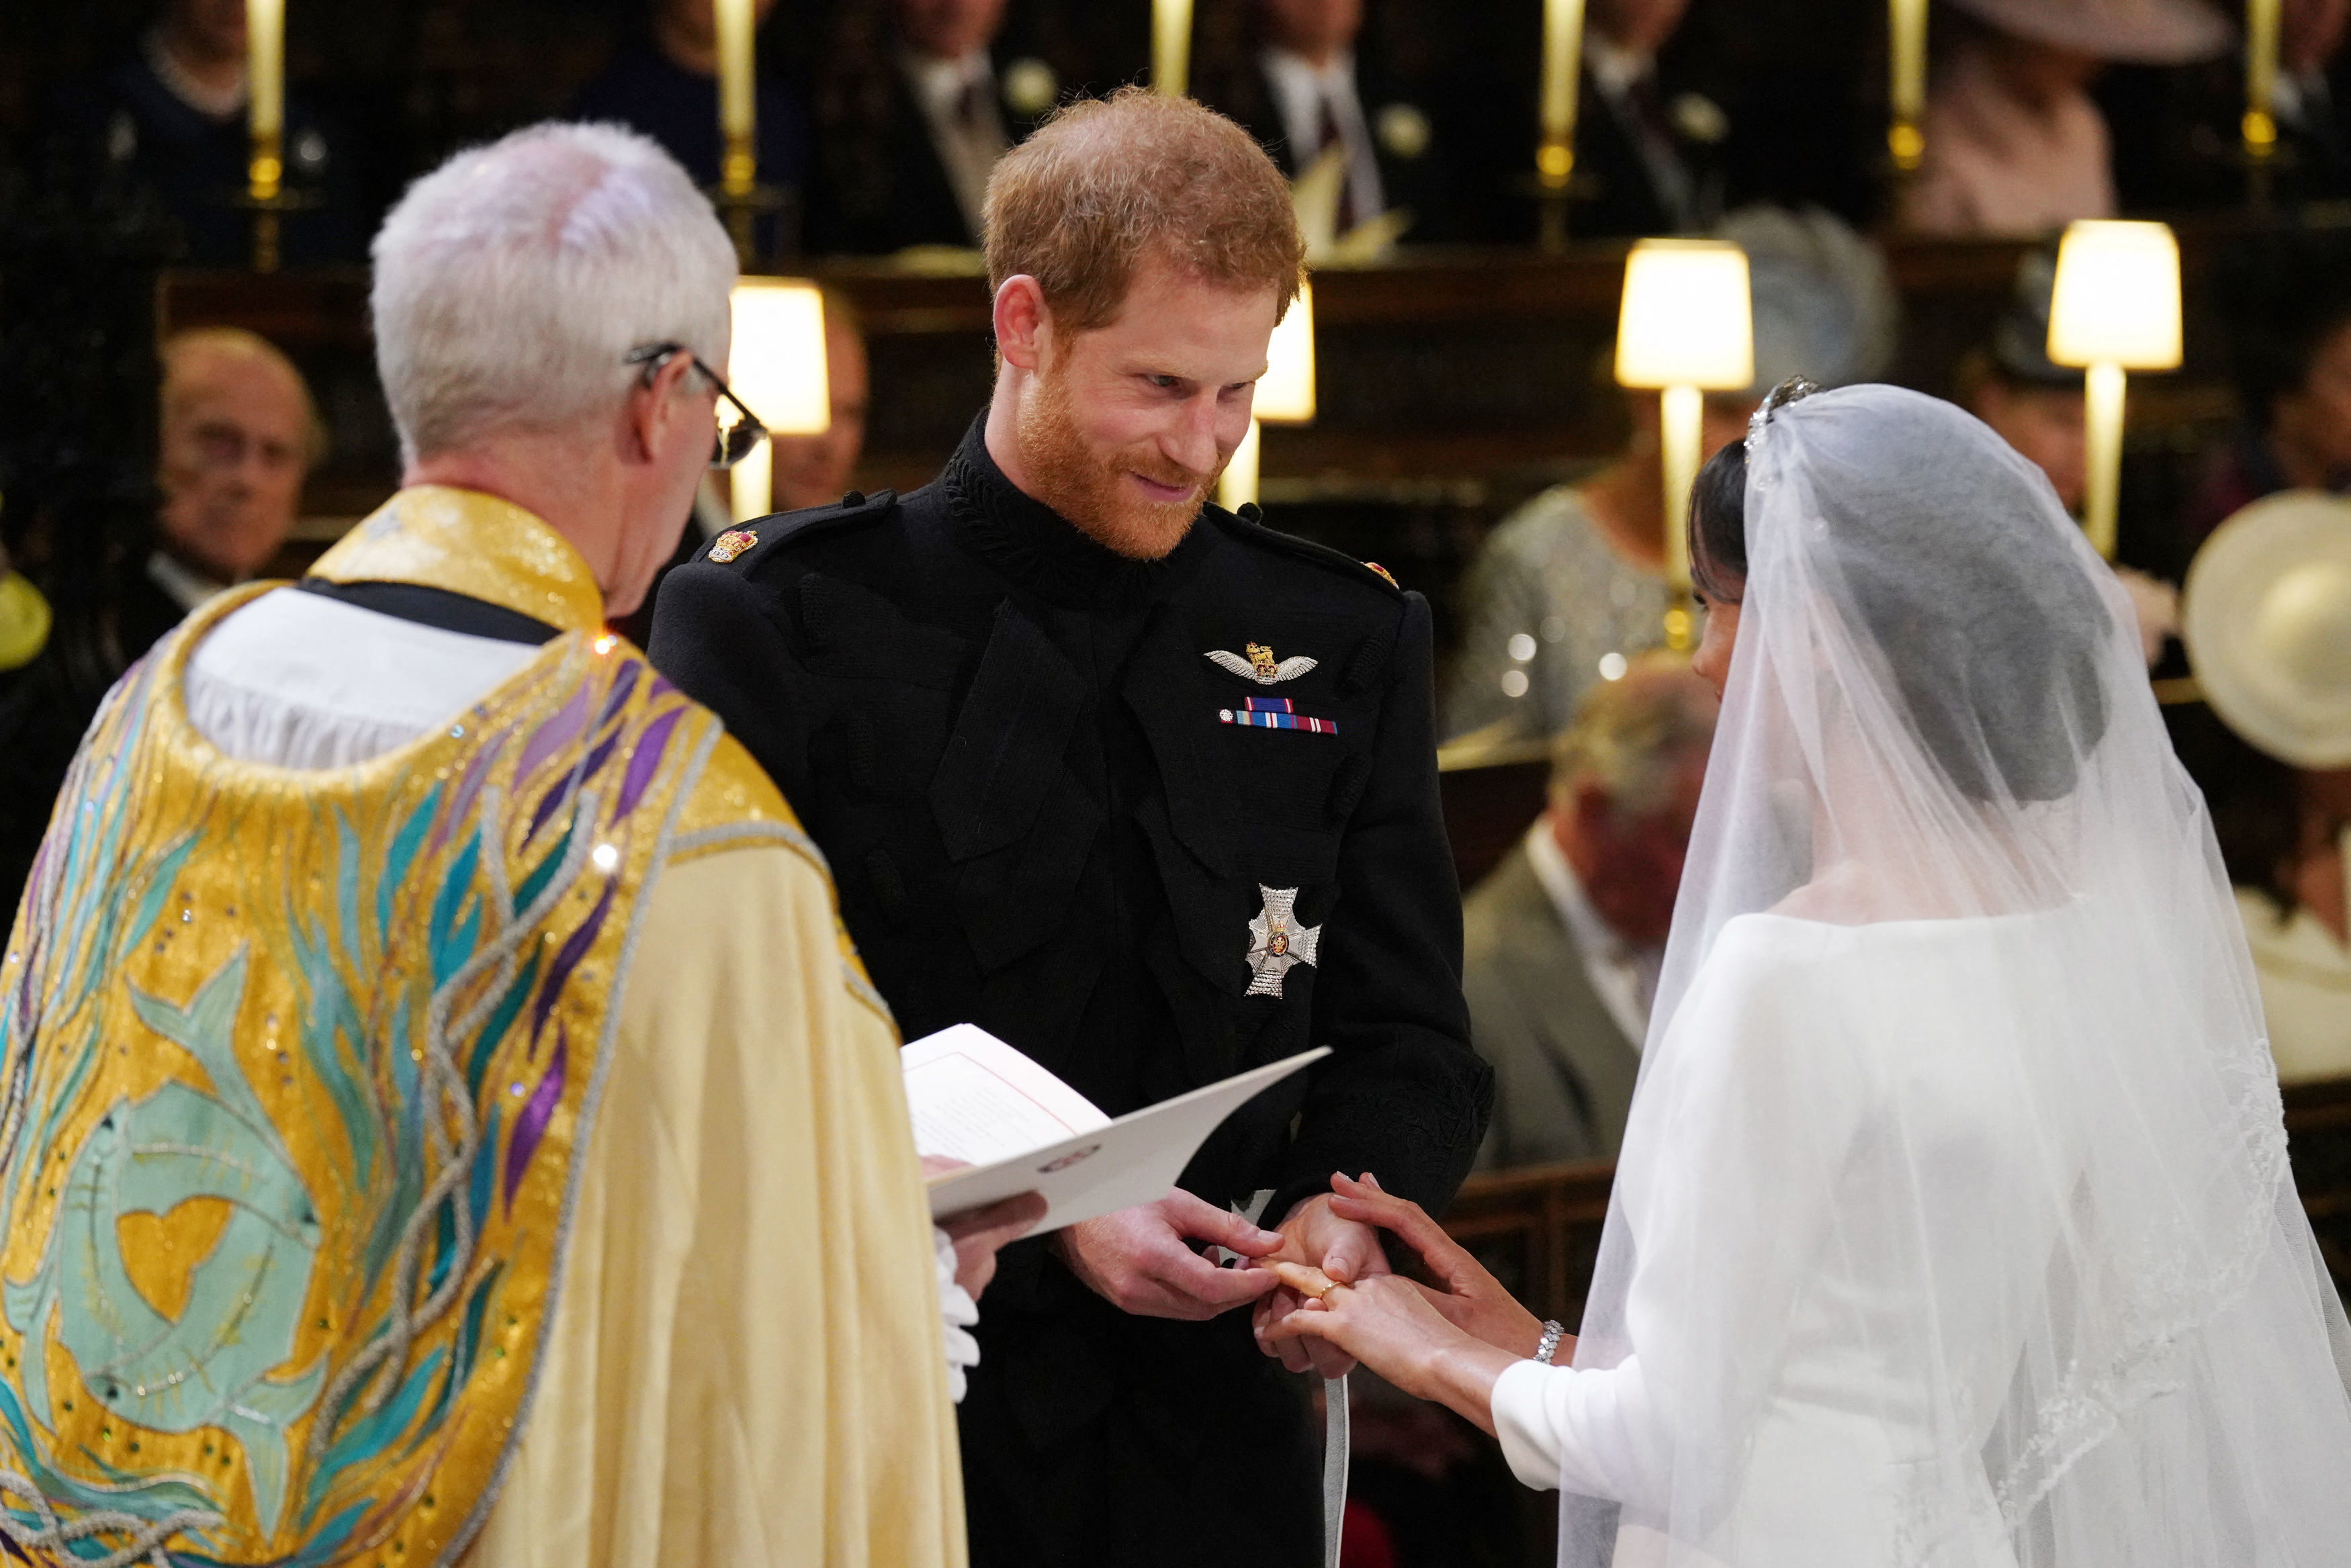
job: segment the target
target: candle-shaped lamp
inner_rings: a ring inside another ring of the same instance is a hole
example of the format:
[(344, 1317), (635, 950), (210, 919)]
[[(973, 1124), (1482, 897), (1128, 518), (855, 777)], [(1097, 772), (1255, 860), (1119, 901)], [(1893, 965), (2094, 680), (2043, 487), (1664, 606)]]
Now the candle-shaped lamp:
[(1254, 389), (1251, 421), (1243, 441), (1228, 463), (1217, 487), (1217, 504), (1231, 511), (1258, 498), (1261, 422), (1303, 424), (1312, 421), (1316, 412), (1316, 384), (1311, 285), (1305, 285), (1275, 330), (1269, 344), (1267, 369)]
[(1688, 600), (1690, 568), (1687, 535), (1689, 493), (1700, 464), (1705, 392), (1745, 390), (1753, 380), (1753, 336), (1748, 260), (1741, 247), (1729, 242), (1651, 239), (1636, 243), (1627, 258), (1615, 356), (1615, 379), (1623, 387), (1660, 390), (1667, 573), (1672, 597), (1664, 624), (1668, 647), (1686, 651), (1692, 645), (1694, 622)]
[(1585, 0), (1544, 0), (1537, 162), (1538, 177), (1545, 192), (1564, 192), (1572, 174)]
[(2160, 223), (2085, 220), (2070, 223), (2061, 243), (2051, 306), (2047, 354), (2055, 364), (2085, 368), (2088, 426), (2083, 526), (2099, 553), (2111, 560), (2116, 545), (2126, 370), (2168, 370), (2180, 364), (2182, 345), (2179, 249), (2171, 229)]
[[(751, 277), (739, 281), (732, 294), (733, 322), (727, 377), (734, 390), (774, 435), (820, 434), (831, 423), (822, 297), (814, 283), (799, 279)], [(738, 522), (772, 511), (773, 451), (765, 441), (730, 470), (732, 511)]]
[(248, 129), (250, 140), (249, 196), (258, 202), (277, 198), (283, 177), (284, 0), (246, 0)]
[(1890, 103), (1889, 150), (1897, 171), (1907, 173), (1917, 169), (1922, 161), (1924, 147), (1922, 125), (1926, 99), (1928, 0), (1890, 0), (1889, 21)]
[(2246, 154), (2256, 160), (2266, 159), (2274, 150), (2276, 132), (2273, 113), (2273, 93), (2279, 57), (2281, 0), (2247, 0), (2246, 57), (2247, 106), (2241, 127)]
[(718, 65), (719, 118), (723, 141), (721, 188), (724, 194), (736, 197), (748, 196), (756, 182), (756, 136), (754, 14), (753, 0), (713, 0), (715, 32)]
[(1188, 66), (1193, 18), (1193, 0), (1152, 0), (1153, 18), (1152, 88), (1160, 95), (1185, 97), (1188, 89)]

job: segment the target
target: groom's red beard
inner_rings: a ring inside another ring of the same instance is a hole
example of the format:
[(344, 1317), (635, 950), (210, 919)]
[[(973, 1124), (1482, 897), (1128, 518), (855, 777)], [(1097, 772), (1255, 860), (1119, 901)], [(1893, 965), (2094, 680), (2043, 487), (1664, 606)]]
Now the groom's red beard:
[[(1021, 458), (1036, 498), (1104, 546), (1129, 558), (1152, 561), (1167, 556), (1185, 538), (1222, 468), (1204, 475), (1171, 463), (1153, 442), (1144, 442), (1100, 454), (1087, 446), (1077, 425), (1073, 396), (1057, 367), (1040, 373), (1033, 391), (1019, 410), (1017, 429)], [(1125, 478), (1130, 472), (1189, 492), (1180, 502), (1153, 503)]]

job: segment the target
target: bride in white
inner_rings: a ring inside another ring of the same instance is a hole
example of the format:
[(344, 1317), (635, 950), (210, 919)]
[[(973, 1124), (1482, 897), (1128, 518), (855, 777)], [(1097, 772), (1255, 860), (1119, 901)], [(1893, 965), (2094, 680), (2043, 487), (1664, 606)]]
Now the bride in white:
[(1384, 1276), (1337, 1287), (1277, 1331), (1326, 1338), (1401, 1386), (1495, 1430), (1522, 1480), (1562, 1489), (1562, 1563), (1749, 1568), (2252, 1568), (2351, 1564), (2351, 1337), (2288, 1176), (2278, 1096), (2244, 941), (2200, 798), (2174, 760), (2147, 680), (2129, 601), (2039, 475), (1986, 428), (1946, 403), (1887, 387), (1783, 390), (1699, 479), (1691, 524), (1697, 580), (1711, 613), (1697, 661), (1725, 698), (1600, 1258), (1571, 1368), (1532, 1360), (1541, 1327), (1417, 1209), (1340, 1177), (1340, 1211), (1395, 1230), (1447, 1289)]

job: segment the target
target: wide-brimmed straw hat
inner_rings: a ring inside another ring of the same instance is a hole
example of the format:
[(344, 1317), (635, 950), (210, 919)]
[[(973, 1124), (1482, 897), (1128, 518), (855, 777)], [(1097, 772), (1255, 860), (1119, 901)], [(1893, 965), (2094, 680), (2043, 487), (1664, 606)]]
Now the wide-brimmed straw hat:
[(1952, 0), (1958, 9), (2014, 36), (2113, 61), (2153, 65), (2186, 64), (2215, 57), (2231, 48), (2236, 30), (2221, 13), (2199, 0)]
[(2184, 586), (2183, 638), (2207, 701), (2228, 726), (2254, 747), (2294, 766), (2321, 770), (2351, 766), (2351, 502), (2315, 492), (2290, 492), (2252, 503), (2222, 524), (2197, 554)]

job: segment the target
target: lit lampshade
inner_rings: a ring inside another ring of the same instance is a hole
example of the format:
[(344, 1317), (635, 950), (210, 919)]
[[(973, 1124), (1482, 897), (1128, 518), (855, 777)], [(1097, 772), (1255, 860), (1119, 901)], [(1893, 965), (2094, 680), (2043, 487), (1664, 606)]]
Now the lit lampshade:
[(2048, 355), (2056, 364), (2081, 367), (2109, 363), (2126, 369), (2174, 369), (2181, 361), (2180, 274), (2178, 246), (2170, 228), (2160, 223), (2086, 220), (2069, 224), (2061, 244), (2051, 306)]
[[(831, 423), (822, 299), (815, 284), (804, 280), (755, 277), (740, 280), (732, 294), (733, 319), (728, 379), (735, 392), (775, 435), (820, 434)], [(772, 452), (764, 441), (730, 472), (733, 510), (738, 520), (762, 515), (772, 510)]]
[(1745, 390), (1753, 381), (1753, 334), (1748, 260), (1740, 247), (1730, 242), (1654, 239), (1638, 242), (1628, 254), (1616, 351), (1616, 379), (1627, 388), (1660, 389), (1666, 573), (1672, 595), (1663, 627), (1669, 648), (1685, 651), (1692, 645), (1695, 624), (1688, 596), (1690, 575), (1687, 534), (1688, 496), (1702, 461), (1704, 393)]
[(1748, 258), (1735, 243), (1715, 241), (1648, 239), (1637, 243), (1628, 254), (1616, 348), (1615, 375), (1620, 385), (1644, 389), (1692, 387), (1704, 390), (1736, 390), (1747, 388), (1754, 377)]
[(1263, 422), (1309, 424), (1316, 415), (1316, 392), (1313, 316), (1311, 283), (1305, 285), (1273, 333), (1269, 345), (1267, 371), (1257, 385), (1253, 403), (1254, 416)]
[(2047, 352), (2053, 363), (2085, 368), (2086, 429), (2083, 525), (2100, 555), (2112, 559), (2117, 537), (2119, 483), (2126, 400), (2126, 371), (2170, 369), (2181, 363), (2182, 345), (2179, 251), (2172, 231), (2160, 223), (2085, 220), (2070, 223), (2061, 244), (2052, 298)]

